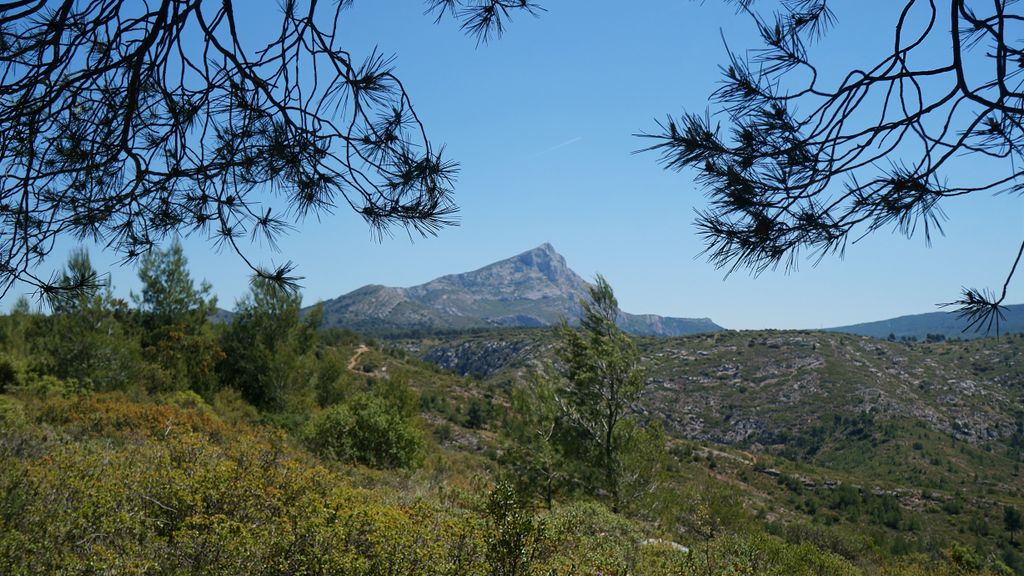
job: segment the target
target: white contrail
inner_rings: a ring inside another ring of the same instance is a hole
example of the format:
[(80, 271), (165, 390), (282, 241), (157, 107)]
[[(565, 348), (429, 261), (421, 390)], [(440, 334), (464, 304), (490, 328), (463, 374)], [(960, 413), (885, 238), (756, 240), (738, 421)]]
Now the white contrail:
[(584, 139), (582, 136), (577, 136), (570, 139), (546, 149), (536, 153), (534, 156), (541, 156), (571, 145)]

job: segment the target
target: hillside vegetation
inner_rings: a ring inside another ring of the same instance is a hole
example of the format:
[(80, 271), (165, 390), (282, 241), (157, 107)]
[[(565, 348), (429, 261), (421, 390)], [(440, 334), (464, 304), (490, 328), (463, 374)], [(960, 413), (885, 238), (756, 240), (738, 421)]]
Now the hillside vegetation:
[[(788, 333), (729, 333), (673, 339), (640, 339), (636, 348), (646, 379), (641, 401), (626, 414), (616, 514), (578, 430), (559, 420), (559, 371), (550, 369), (561, 336), (549, 330), (487, 333), (455, 338), (380, 343), (341, 330), (316, 330), (317, 314), (300, 315), (298, 296), (259, 282), (236, 306), (230, 322), (209, 322), (215, 303), (189, 279), (183, 258), (173, 249), (143, 261), (144, 291), (128, 305), (103, 290), (55, 301), (51, 315), (32, 312), (24, 301), (0, 321), (0, 574), (427, 574), (435, 575), (645, 574), (655, 575), (810, 574), (969, 575), (1023, 573), (1020, 551), (1020, 475), (1019, 382), (1013, 365), (1022, 340), (922, 345), (886, 344), (840, 335)], [(69, 264), (68, 279), (88, 276), (88, 259), (81, 253)], [(912, 395), (901, 387), (911, 378), (930, 383)], [(867, 404), (853, 402), (870, 386), (879, 390)], [(483, 376), (461, 375), (441, 367), (453, 364)]]
[[(1024, 357), (1024, 337), (1017, 335), (966, 342), (898, 343), (829, 332), (722, 332), (678, 338), (643, 338), (638, 340), (650, 380), (637, 409), (647, 419), (661, 423), (671, 438), (698, 443), (697, 458), (720, 477), (725, 467), (736, 476), (733, 491), (750, 499), (747, 506), (766, 519), (791, 515), (813, 525), (854, 531), (894, 553), (935, 552), (938, 542), (964, 541), (1019, 568), (1021, 554), (1011, 535), (1002, 530), (1004, 510), (1024, 503), (1021, 467), (1024, 457), (1024, 384), (1019, 360)], [(556, 338), (548, 331), (497, 332), (403, 344), (425, 358), (455, 372), (474, 376), (491, 387), (518, 387), (540, 368), (555, 363)]]

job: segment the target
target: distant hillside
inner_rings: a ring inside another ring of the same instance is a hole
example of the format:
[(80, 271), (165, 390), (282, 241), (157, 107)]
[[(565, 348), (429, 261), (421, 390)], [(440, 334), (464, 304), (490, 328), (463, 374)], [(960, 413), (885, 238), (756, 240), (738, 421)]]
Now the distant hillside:
[[(946, 338), (972, 339), (986, 336), (985, 332), (963, 331), (967, 324), (953, 312), (934, 312), (921, 314), (903, 316), (895, 318), (826, 329), (826, 331), (861, 335), (884, 339), (892, 335), (898, 340), (909, 338), (924, 339), (930, 334), (940, 334)], [(1024, 304), (1006, 306), (1005, 319), (1000, 322), (999, 330), (1000, 334), (1024, 333)]]
[[(589, 284), (568, 267), (564, 258), (548, 243), (537, 248), (470, 272), (444, 276), (418, 286), (403, 288), (369, 285), (334, 299), (323, 302), (324, 327), (342, 327), (365, 333), (437, 332), (502, 327), (541, 327), (554, 325), (563, 317), (573, 319), (579, 316), (579, 299), (586, 296)], [(671, 336), (715, 331), (723, 329), (708, 318), (677, 318), (621, 313), (620, 326), (636, 335)]]
[[(1024, 335), (944, 343), (899, 343), (837, 333), (776, 331), (726, 331), (676, 338), (638, 338), (649, 384), (637, 409), (644, 417), (659, 420), (670, 435), (693, 441), (711, 442), (774, 455), (860, 477), (859, 481), (899, 488), (952, 489), (984, 469), (986, 486), (1001, 494), (1024, 497), (1020, 474), (1024, 433), (1024, 363)], [(499, 331), (409, 344), (424, 359), (456, 373), (472, 375), (496, 386), (529, 382), (530, 376), (553, 361), (555, 334), (537, 331)]]

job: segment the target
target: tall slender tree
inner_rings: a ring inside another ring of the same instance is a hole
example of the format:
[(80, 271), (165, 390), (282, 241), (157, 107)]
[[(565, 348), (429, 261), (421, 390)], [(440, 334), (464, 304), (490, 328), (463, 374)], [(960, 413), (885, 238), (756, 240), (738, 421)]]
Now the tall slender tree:
[(618, 304), (611, 287), (603, 276), (598, 275), (595, 284), (589, 291), (589, 299), (581, 299), (582, 313), (579, 328), (574, 328), (564, 321), (558, 329), (561, 339), (558, 355), (563, 367), (563, 374), (566, 385), (558, 399), (566, 417), (593, 445), (594, 449), (579, 452), (590, 459), (600, 480), (600, 488), (608, 494), (613, 511), (619, 511), (621, 504), (622, 462), (621, 453), (628, 440), (624, 420), (628, 418), (643, 388), (645, 381), (638, 350), (633, 340), (617, 326)]
[(218, 368), (222, 384), (239, 390), (248, 401), (261, 408), (271, 410), (281, 409), (296, 387), (309, 383), (310, 377), (299, 373), (298, 367), (301, 356), (311, 351), (316, 341), (320, 317), (318, 308), (304, 318), (300, 317), (301, 295), (265, 279), (255, 279), (247, 295), (237, 302), (232, 320), (221, 335), (221, 344), (225, 355)]
[(217, 387), (215, 369), (216, 364), (223, 355), (209, 325), (208, 317), (216, 308), (216, 298), (211, 296), (212, 287), (205, 281), (196, 286), (187, 267), (188, 263), (180, 243), (175, 241), (168, 248), (150, 251), (141, 259), (138, 273), (142, 284), (141, 293), (131, 295), (136, 305), (142, 344), (149, 360), (162, 368), (162, 378), (154, 378), (150, 384), (157, 389), (191, 389), (201, 393), (211, 392)]
[(568, 475), (565, 456), (566, 438), (565, 420), (556, 400), (556, 376), (538, 374), (527, 386), (515, 388), (512, 392), (511, 409), (503, 429), (510, 443), (509, 448), (502, 453), (501, 461), (510, 471), (518, 493), (524, 496), (535, 496), (541, 498), (550, 511), (553, 507), (555, 497), (565, 486)]
[(1008, 505), (1004, 507), (1003, 521), (1004, 527), (1009, 534), (1011, 543), (1014, 543), (1014, 535), (1024, 527), (1024, 516), (1019, 509)]

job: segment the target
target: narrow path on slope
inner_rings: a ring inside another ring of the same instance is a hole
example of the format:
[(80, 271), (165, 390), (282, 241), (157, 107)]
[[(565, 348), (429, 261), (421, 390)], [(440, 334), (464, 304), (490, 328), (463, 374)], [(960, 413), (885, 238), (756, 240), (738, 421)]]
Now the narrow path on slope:
[(347, 368), (349, 371), (356, 372), (355, 367), (357, 363), (360, 356), (370, 350), (365, 344), (360, 344), (356, 349), (354, 354), (348, 363)]

